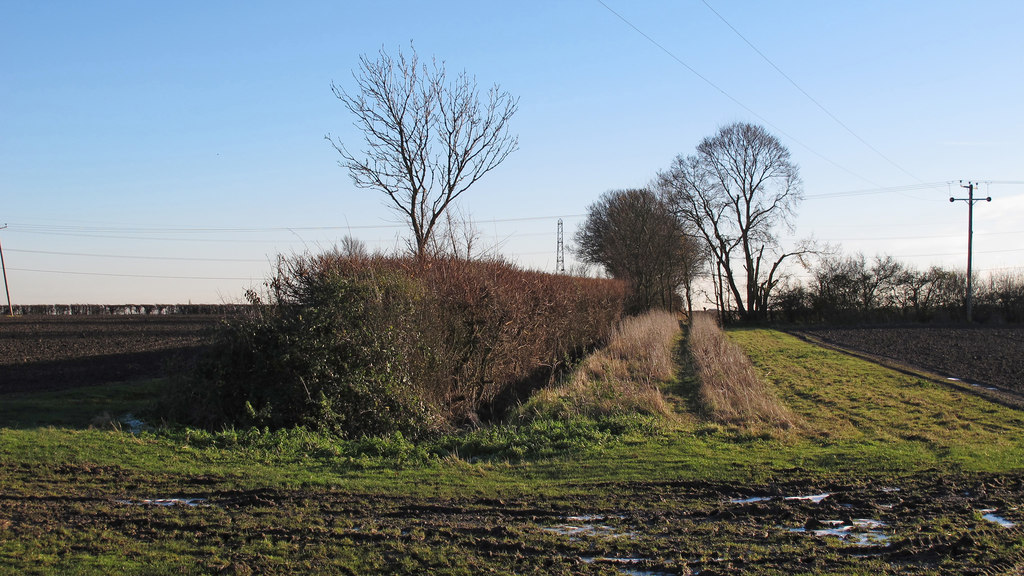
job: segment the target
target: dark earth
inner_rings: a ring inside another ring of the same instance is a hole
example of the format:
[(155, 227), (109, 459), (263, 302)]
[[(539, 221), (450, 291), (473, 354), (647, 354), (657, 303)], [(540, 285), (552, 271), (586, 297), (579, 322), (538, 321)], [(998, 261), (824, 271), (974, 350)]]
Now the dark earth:
[(983, 386), (994, 386), (1024, 394), (1024, 327), (952, 327), (906, 326), (892, 327), (809, 328), (800, 331), (829, 343), (888, 359), (903, 364)]
[(186, 361), (205, 345), (222, 316), (212, 315), (108, 315), (28, 316), (0, 317), (0, 393), (66, 389), (79, 386), (152, 378), (166, 374), (174, 366)]
[[(118, 468), (82, 465), (59, 471), (76, 482), (60, 484), (58, 495), (36, 496), (46, 488), (33, 485), (41, 472), (26, 466), (11, 472), (14, 486), (32, 485), (31, 493), (16, 488), (0, 493), (0, 504), (9, 529), (20, 541), (46, 540), (57, 533), (97, 552), (118, 548), (157, 547), (187, 542), (190, 550), (220, 550), (220, 554), (180, 558), (183, 573), (262, 574), (283, 572), (280, 555), (285, 553), (312, 573), (342, 573), (334, 563), (340, 551), (361, 558), (368, 573), (414, 573), (459, 567), (468, 573), (597, 574), (866, 574), (1019, 574), (1024, 567), (1020, 506), (1024, 483), (1022, 475), (988, 475), (961, 477), (947, 471), (884, 482), (850, 479), (827, 484), (796, 482), (741, 486), (712, 482), (631, 482), (577, 486), (576, 496), (513, 496), (498, 499), (467, 496), (410, 497), (386, 494), (359, 494), (331, 488), (220, 490), (221, 477), (205, 477), (169, 483), (159, 495), (160, 478), (142, 478)], [(179, 497), (180, 503), (162, 506), (149, 499)]]

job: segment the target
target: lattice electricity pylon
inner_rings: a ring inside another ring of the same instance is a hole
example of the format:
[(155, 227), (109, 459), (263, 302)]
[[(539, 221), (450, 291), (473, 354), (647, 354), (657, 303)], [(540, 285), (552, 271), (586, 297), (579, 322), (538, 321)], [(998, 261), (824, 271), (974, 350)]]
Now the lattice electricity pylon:
[(565, 273), (564, 262), (563, 231), (563, 221), (560, 217), (557, 224), (557, 240), (556, 263), (556, 272), (561, 273)]

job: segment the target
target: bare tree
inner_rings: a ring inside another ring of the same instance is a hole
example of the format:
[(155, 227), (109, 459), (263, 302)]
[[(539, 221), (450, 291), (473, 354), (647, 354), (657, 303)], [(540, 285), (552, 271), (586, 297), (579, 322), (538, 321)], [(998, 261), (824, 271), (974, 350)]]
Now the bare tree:
[(671, 310), (676, 309), (680, 287), (685, 290), (687, 308), (690, 309), (690, 285), (700, 261), (696, 247), (684, 230), (683, 222), (675, 216), (666, 201), (648, 188), (610, 191), (588, 208), (587, 217), (575, 234), (576, 253), (583, 262), (602, 266), (611, 276), (625, 280), (630, 288), (630, 307), (634, 312), (659, 307)]
[(762, 127), (744, 123), (734, 123), (720, 129), (716, 135), (704, 139), (697, 147), (695, 155), (677, 157), (669, 169), (659, 174), (658, 185), (671, 197), (678, 215), (697, 230), (709, 250), (718, 271), (716, 293), (721, 309), (726, 310), (726, 301), (732, 299), (742, 320), (761, 319), (768, 309), (771, 292), (778, 286), (782, 275), (781, 265), (785, 259), (808, 253), (806, 246), (790, 252), (780, 251), (777, 233), (778, 226), (789, 227), (796, 205), (801, 198), (801, 186), (797, 166), (791, 161), (788, 149)]
[(518, 100), (495, 85), (487, 91), (487, 101), (482, 103), (475, 79), (463, 71), (450, 80), (442, 62), (421, 63), (413, 47), (409, 57), (400, 51), (393, 57), (381, 49), (376, 59), (361, 55), (358, 73), (353, 72), (358, 91), (351, 93), (332, 83), (333, 93), (355, 117), (355, 124), (364, 134), (363, 148), (355, 153), (329, 134), (325, 137), (342, 156), (339, 165), (348, 169), (354, 183), (359, 188), (380, 190), (389, 197), (391, 206), (408, 220), (412, 229), (416, 255), (425, 257), (434, 228), (451, 203), (518, 148), (518, 138), (508, 132), (508, 123), (518, 108)]

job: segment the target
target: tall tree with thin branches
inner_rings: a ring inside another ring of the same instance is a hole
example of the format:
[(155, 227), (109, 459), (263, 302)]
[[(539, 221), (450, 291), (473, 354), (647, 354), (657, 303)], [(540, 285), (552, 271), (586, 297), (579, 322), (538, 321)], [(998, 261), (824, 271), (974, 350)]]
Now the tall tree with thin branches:
[(375, 59), (362, 54), (358, 71), (353, 72), (356, 88), (352, 93), (332, 82), (332, 92), (355, 118), (355, 125), (363, 134), (363, 146), (356, 152), (329, 134), (325, 137), (342, 157), (338, 165), (348, 169), (354, 184), (359, 188), (379, 190), (389, 197), (389, 204), (409, 222), (413, 234), (414, 252), (420, 257), (426, 256), (433, 232), (451, 203), (518, 149), (518, 137), (509, 133), (509, 123), (518, 108), (518, 100), (496, 84), (487, 91), (486, 100), (482, 101), (476, 80), (465, 72), (449, 78), (443, 61), (421, 62), (412, 47), (408, 56), (400, 50), (395, 58), (382, 48)]
[(677, 156), (669, 170), (659, 173), (658, 184), (672, 199), (677, 214), (700, 234), (713, 258), (721, 280), (716, 289), (722, 308), (730, 295), (742, 320), (758, 320), (767, 312), (771, 293), (781, 280), (783, 260), (808, 253), (806, 246), (787, 252), (781, 250), (778, 238), (779, 227), (791, 227), (790, 220), (803, 194), (797, 165), (791, 160), (789, 151), (780, 141), (761, 126), (743, 123), (734, 123), (721, 128), (718, 133), (703, 140), (691, 156)]

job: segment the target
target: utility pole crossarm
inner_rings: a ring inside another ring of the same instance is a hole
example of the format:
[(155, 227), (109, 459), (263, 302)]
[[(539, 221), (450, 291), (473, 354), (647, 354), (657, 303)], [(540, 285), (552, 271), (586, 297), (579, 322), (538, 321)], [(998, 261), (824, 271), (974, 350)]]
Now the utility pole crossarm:
[(967, 272), (966, 317), (968, 323), (972, 323), (973, 293), (972, 268), (973, 238), (973, 207), (975, 203), (983, 201), (991, 202), (992, 197), (978, 198), (974, 198), (974, 190), (977, 184), (976, 182), (968, 182), (966, 186), (961, 179), (960, 186), (968, 190), (968, 198), (960, 198), (950, 197), (949, 200), (952, 204), (957, 201), (963, 201), (967, 202), (969, 209), (968, 216), (968, 249)]

